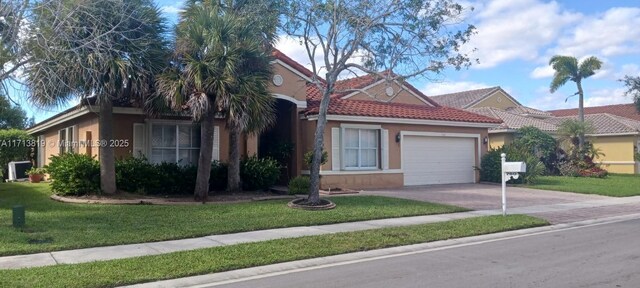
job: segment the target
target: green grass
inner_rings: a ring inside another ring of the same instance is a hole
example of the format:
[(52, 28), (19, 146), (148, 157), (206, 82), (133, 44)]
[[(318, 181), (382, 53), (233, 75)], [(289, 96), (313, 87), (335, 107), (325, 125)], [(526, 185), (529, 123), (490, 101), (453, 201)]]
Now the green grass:
[(611, 174), (606, 178), (571, 177), (557, 176), (543, 176), (538, 179), (536, 184), (525, 186), (530, 188), (546, 190), (550, 190), (588, 194), (595, 194), (614, 197), (623, 197), (636, 196), (640, 195), (640, 176), (636, 175), (622, 174)]
[[(154, 205), (115, 205), (67, 204), (54, 201), (49, 198), (51, 192), (47, 184), (13, 183), (1, 183), (0, 188), (0, 256), (111, 245), (158, 241), (274, 228), (315, 225), (385, 218), (457, 212), (467, 210), (458, 207), (376, 196), (349, 196), (331, 198), (338, 205), (335, 209), (327, 211), (302, 211), (286, 207), (287, 200), (264, 201), (235, 204), (185, 205), (168, 206)], [(21, 231), (11, 227), (11, 207), (16, 204), (25, 205), (27, 228)]]
[(15, 270), (0, 270), (0, 287), (107, 287), (191, 276), (297, 260), (404, 245), (499, 232), (546, 225), (546, 221), (533, 217), (521, 215), (511, 215), (506, 217), (498, 216), (479, 217), (438, 223), (333, 234), (269, 241), (203, 249), (161, 255), (69, 265), (62, 265)]

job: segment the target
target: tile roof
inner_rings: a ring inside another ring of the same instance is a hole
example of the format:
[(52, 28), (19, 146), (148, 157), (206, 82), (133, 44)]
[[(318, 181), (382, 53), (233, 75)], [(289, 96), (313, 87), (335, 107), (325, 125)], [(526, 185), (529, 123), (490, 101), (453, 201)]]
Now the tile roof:
[[(635, 104), (632, 103), (628, 104), (623, 104), (611, 105), (592, 107), (585, 107), (584, 110), (585, 114), (591, 114), (606, 113), (636, 120), (640, 122), (640, 113), (636, 109)], [(560, 117), (578, 115), (578, 109), (576, 108), (574, 109), (567, 109), (555, 110), (547, 111), (556, 116)]]
[(490, 117), (503, 120), (503, 123), (499, 126), (489, 130), (517, 129), (527, 126), (532, 126), (544, 131), (551, 132), (558, 130), (556, 124), (548, 122), (543, 121), (543, 120), (527, 116), (523, 116), (518, 114), (492, 107), (481, 107), (477, 108), (471, 108), (466, 110), (469, 111), (480, 114)]
[[(500, 120), (474, 113), (458, 109), (447, 107), (430, 107), (422, 105), (391, 103), (365, 100), (331, 99), (328, 110), (328, 115), (337, 115), (356, 116), (373, 117), (396, 118), (430, 120), (464, 122), (478, 123), (499, 124)], [(320, 100), (308, 100), (308, 107), (304, 114), (309, 115), (314, 115), (318, 113)]]
[(520, 105), (520, 106), (506, 108), (505, 111), (510, 112), (516, 114), (523, 115), (523, 114), (534, 117), (538, 117), (543, 118), (552, 117), (553, 115), (549, 112), (544, 111)]
[(457, 108), (466, 108), (470, 104), (475, 102), (487, 96), (500, 88), (498, 85), (494, 87), (484, 88), (453, 93), (431, 96), (429, 96), (431, 99), (443, 106), (447, 106)]
[[(585, 115), (585, 121), (591, 123), (595, 131), (591, 134), (595, 135), (602, 134), (615, 134), (636, 133), (640, 132), (640, 121), (638, 121), (606, 113), (600, 113), (598, 114), (589, 114)], [(557, 125), (568, 119), (577, 119), (577, 116), (567, 116), (563, 117), (554, 117), (544, 120), (550, 123)]]

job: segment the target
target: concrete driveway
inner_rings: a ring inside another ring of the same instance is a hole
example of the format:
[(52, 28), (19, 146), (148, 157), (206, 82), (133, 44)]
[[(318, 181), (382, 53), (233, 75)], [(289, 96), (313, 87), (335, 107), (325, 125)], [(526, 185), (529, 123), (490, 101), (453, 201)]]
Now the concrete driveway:
[[(363, 191), (359, 194), (368, 195), (378, 195), (454, 205), (469, 208), (475, 210), (501, 209), (501, 189), (500, 185), (485, 184), (450, 184), (444, 185), (412, 186), (392, 189)], [(512, 208), (517, 207), (521, 207), (578, 202), (611, 198), (604, 196), (540, 190), (517, 187), (507, 187), (507, 205)]]

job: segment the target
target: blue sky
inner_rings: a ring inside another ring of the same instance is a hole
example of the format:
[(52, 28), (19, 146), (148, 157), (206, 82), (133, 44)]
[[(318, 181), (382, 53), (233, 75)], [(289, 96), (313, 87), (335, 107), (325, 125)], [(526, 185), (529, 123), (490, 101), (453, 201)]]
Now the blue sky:
[[(570, 82), (554, 94), (549, 93), (548, 88), (553, 72), (547, 64), (550, 57), (557, 54), (579, 57), (595, 56), (603, 60), (604, 66), (599, 73), (584, 81), (586, 106), (593, 106), (632, 102), (631, 98), (623, 96), (624, 88), (618, 80), (624, 75), (640, 76), (640, 1), (634, 0), (583, 1), (501, 0), (471, 1), (458, 1), (465, 6), (474, 8), (465, 21), (478, 27), (478, 33), (465, 49), (478, 49), (472, 56), (479, 59), (481, 63), (463, 71), (447, 71), (438, 77), (437, 83), (419, 79), (411, 82), (426, 94), (431, 95), (495, 86), (500, 86), (525, 105), (544, 110), (577, 107), (577, 100), (575, 96), (565, 102), (566, 97), (576, 92), (575, 84)], [(309, 64), (302, 48), (290, 39), (283, 38), (278, 48), (304, 65)], [(175, 22), (181, 4), (175, 1), (155, 0), (170, 21)], [(43, 110), (32, 108), (23, 100), (22, 106), (39, 122), (65, 108)]]

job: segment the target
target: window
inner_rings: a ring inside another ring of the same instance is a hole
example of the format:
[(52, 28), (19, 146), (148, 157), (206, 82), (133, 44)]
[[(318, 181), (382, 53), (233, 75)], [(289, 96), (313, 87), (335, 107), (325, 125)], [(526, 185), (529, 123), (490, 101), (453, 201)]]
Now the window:
[(178, 163), (182, 165), (196, 165), (199, 157), (200, 135), (200, 131), (199, 126), (195, 126), (190, 124), (152, 124), (151, 135), (151, 162), (156, 163), (168, 162), (171, 163)]
[(344, 149), (343, 153), (344, 157), (344, 169), (377, 169), (378, 165), (379, 129), (359, 129), (345, 128), (343, 136), (344, 138)]
[(75, 152), (73, 147), (78, 145), (75, 143), (74, 126), (70, 126), (63, 129), (59, 130), (58, 137), (59, 135), (59, 154), (70, 153), (71, 153)]

